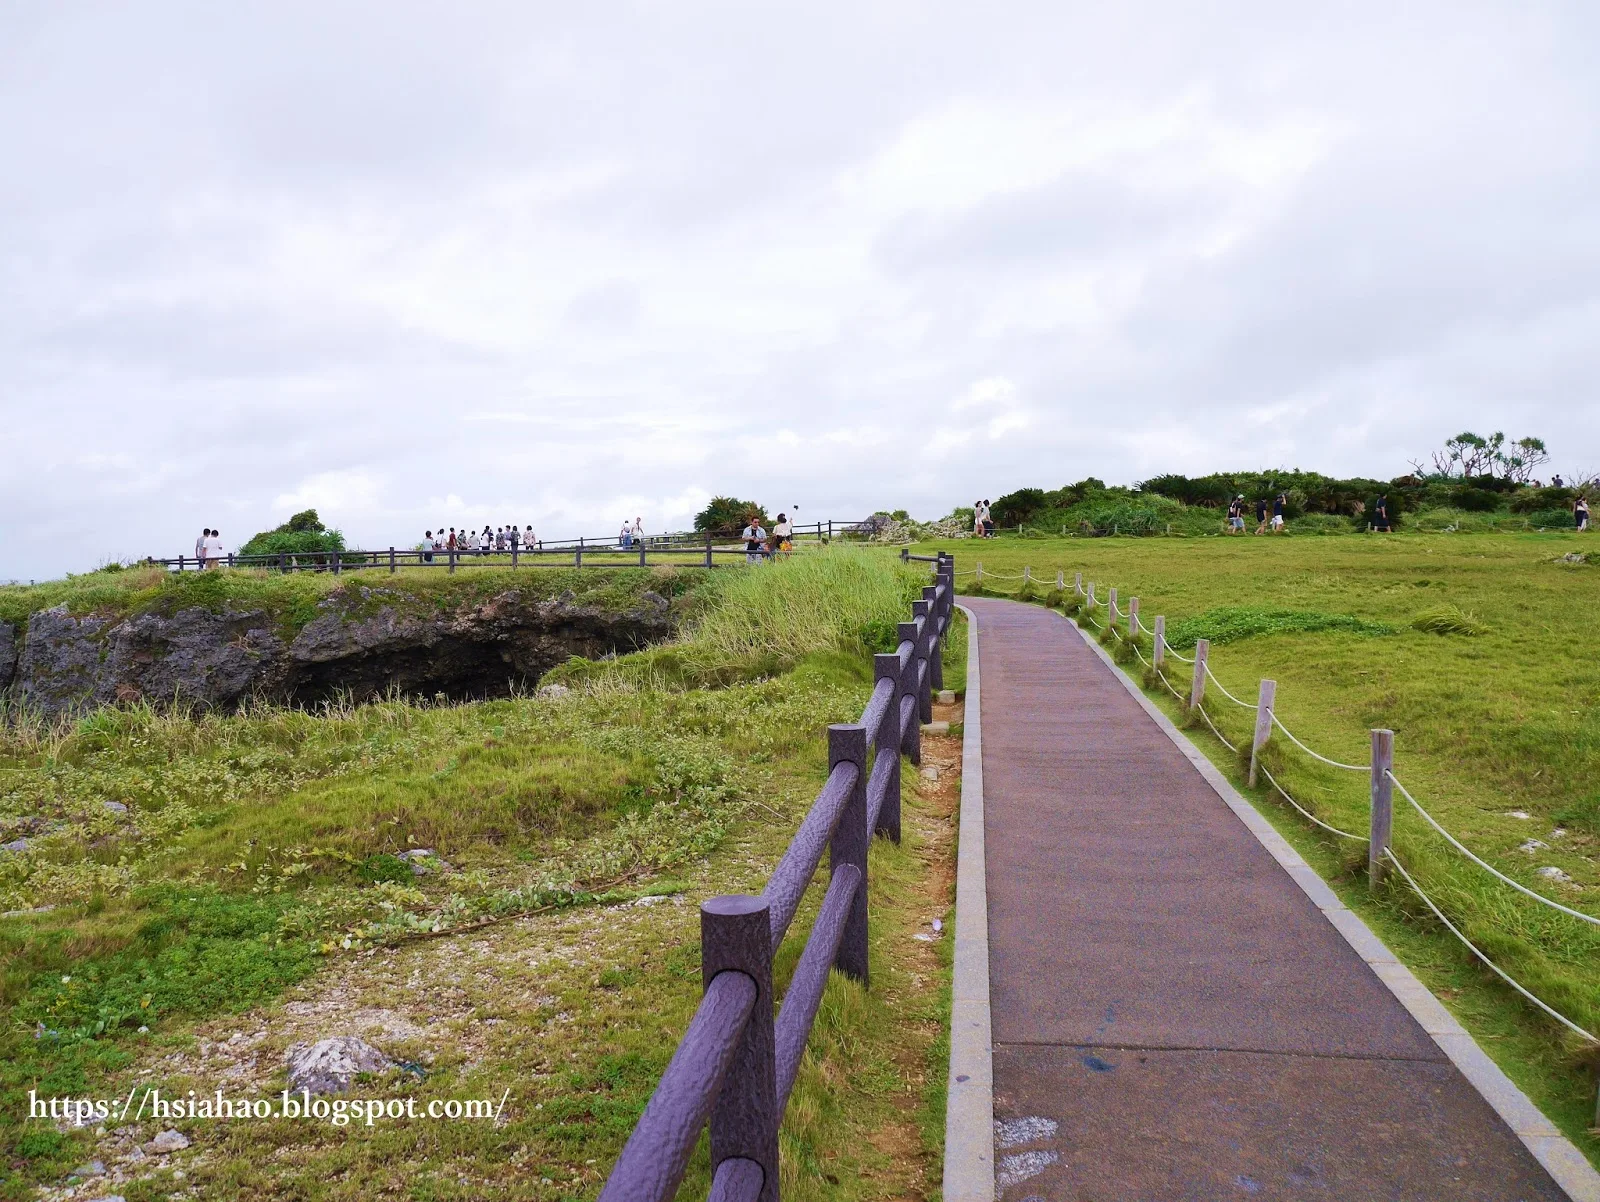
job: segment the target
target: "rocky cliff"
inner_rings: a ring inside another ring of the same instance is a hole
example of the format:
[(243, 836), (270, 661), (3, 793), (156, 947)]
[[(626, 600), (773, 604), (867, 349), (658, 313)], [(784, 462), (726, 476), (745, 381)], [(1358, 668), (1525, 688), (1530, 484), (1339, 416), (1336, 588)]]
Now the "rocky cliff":
[(161, 705), (177, 701), (226, 711), (253, 697), (282, 703), (308, 704), (341, 694), (365, 701), (390, 691), (462, 699), (501, 695), (536, 682), (543, 673), (574, 655), (592, 659), (633, 650), (670, 636), (674, 624), (667, 599), (646, 591), (635, 608), (621, 612), (572, 603), (571, 593), (546, 601), (513, 589), (445, 613), (418, 613), (405, 596), (379, 588), (362, 588), (322, 599), (317, 616), (291, 634), (263, 610), (184, 608), (168, 615), (145, 613), (130, 617), (72, 616), (64, 605), (31, 614), (24, 634), (0, 621), (0, 684), (28, 709), (51, 715), (144, 698)]

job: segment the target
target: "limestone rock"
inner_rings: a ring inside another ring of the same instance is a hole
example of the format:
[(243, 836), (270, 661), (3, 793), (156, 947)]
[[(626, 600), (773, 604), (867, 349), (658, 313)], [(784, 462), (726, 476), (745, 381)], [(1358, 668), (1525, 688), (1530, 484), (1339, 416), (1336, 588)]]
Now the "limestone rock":
[(0, 689), (7, 687), (11, 682), (14, 675), (17, 662), (16, 629), (10, 623), (0, 622)]
[(143, 1146), (146, 1152), (153, 1155), (162, 1155), (185, 1149), (190, 1146), (190, 1140), (186, 1136), (174, 1129), (168, 1129), (161, 1132)]
[(350, 1036), (338, 1036), (323, 1039), (313, 1044), (296, 1043), (288, 1049), (289, 1083), (291, 1091), (306, 1090), (313, 1094), (337, 1093), (348, 1089), (359, 1073), (381, 1073), (393, 1067), (393, 1062), (378, 1049), (358, 1038)]

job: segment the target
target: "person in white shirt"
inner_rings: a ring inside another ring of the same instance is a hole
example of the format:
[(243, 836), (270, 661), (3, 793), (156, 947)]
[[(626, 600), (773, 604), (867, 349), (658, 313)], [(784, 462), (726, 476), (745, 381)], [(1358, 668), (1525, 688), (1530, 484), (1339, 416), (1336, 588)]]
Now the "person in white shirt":
[(531, 525), (526, 525), (522, 538), (522, 546), (525, 551), (536, 549), (536, 540)]
[(624, 519), (619, 534), (619, 546), (625, 550), (630, 548), (632, 544), (632, 528), (628, 522)]
[(632, 536), (635, 542), (643, 543), (642, 517), (636, 515), (631, 530)]
[(792, 526), (785, 513), (780, 513), (772, 532), (774, 544), (774, 551), (786, 557), (792, 552)]
[(767, 533), (760, 523), (759, 516), (753, 515), (749, 520), (748, 524), (741, 534), (746, 543), (747, 563), (758, 563), (762, 561), (763, 555), (763, 545), (768, 537)]
[(211, 530), (208, 537), (205, 541), (205, 568), (211, 568), (220, 567), (225, 554), (219, 531)]

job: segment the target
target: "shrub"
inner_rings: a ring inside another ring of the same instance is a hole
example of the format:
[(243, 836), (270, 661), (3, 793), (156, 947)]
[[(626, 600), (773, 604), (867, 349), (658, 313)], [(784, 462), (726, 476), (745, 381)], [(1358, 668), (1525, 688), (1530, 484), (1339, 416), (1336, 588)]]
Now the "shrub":
[(1576, 490), (1569, 488), (1546, 487), (1537, 489), (1526, 489), (1512, 496), (1509, 506), (1512, 512), (1530, 514), (1541, 511), (1556, 509), (1568, 509), (1576, 496)]
[(1529, 513), (1527, 517), (1528, 523), (1534, 527), (1542, 527), (1548, 529), (1571, 529), (1575, 527), (1575, 520), (1573, 515), (1570, 511), (1562, 509), (1545, 509)]
[(1470, 486), (1464, 486), (1452, 490), (1450, 501), (1454, 507), (1470, 512), (1490, 512), (1500, 507), (1501, 499), (1497, 493), (1486, 489)]
[(294, 515), (286, 522), (273, 530), (256, 534), (240, 548), (239, 555), (274, 555), (283, 554), (306, 555), (345, 550), (345, 542), (341, 531), (327, 529), (313, 508)]
[(756, 503), (725, 496), (712, 497), (704, 510), (694, 517), (694, 528), (696, 532), (722, 537), (733, 537), (738, 535), (752, 515), (758, 516), (764, 525), (768, 523), (764, 509)]

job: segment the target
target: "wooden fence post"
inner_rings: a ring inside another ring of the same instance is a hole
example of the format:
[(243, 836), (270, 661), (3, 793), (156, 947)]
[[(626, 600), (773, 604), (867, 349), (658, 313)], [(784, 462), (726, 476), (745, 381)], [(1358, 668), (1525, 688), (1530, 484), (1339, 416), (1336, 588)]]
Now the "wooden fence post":
[(181, 553), (177, 560), (178, 569), (181, 574), (184, 570), (185, 558)]
[(1108, 618), (1107, 620), (1108, 626), (1114, 626), (1117, 613), (1117, 590), (1115, 586), (1111, 586), (1108, 590)]
[(975, 580), (980, 586), (983, 579), (983, 566), (980, 560), (975, 564)]
[(395, 549), (392, 545), (389, 549), (389, 570), (391, 574), (395, 574), (396, 570), (396, 554)]
[(448, 550), (447, 554), (448, 562), (448, 571), (453, 574), (456, 569), (457, 550), (452, 548)]
[(1158, 670), (1163, 665), (1165, 654), (1165, 620), (1164, 615), (1156, 615), (1153, 638), (1153, 664)]
[(1082, 571), (1075, 572), (1074, 587), (1075, 594), (1079, 596), (1083, 596), (1083, 580)]
[(776, 1097), (776, 1051), (772, 980), (772, 953), (769, 905), (763, 897), (727, 894), (702, 903), (702, 987), (707, 990), (717, 975), (728, 970), (750, 977), (756, 984), (756, 999), (709, 1116), (712, 1171), (724, 1160), (735, 1157), (751, 1159), (761, 1165), (765, 1181), (759, 1197), (763, 1202), (777, 1202), (779, 1116)]
[(829, 770), (846, 761), (854, 763), (858, 770), (856, 783), (843, 808), (830, 843), (830, 871), (836, 871), (844, 864), (854, 865), (861, 874), (861, 884), (855, 894), (849, 916), (846, 920), (834, 966), (864, 984), (868, 983), (867, 855), (870, 833), (867, 829), (866, 793), (868, 777), (866, 728), (859, 724), (835, 724), (829, 726)]
[(1390, 845), (1392, 830), (1392, 784), (1390, 777), (1393, 759), (1393, 731), (1384, 729), (1372, 729), (1371, 734), (1371, 777), (1370, 784), (1371, 804), (1369, 834), (1369, 889), (1377, 889), (1382, 882), (1386, 873), (1385, 853)]
[(880, 808), (875, 833), (885, 833), (898, 844), (901, 836), (900, 792), (901, 783), (899, 731), (902, 670), (897, 653), (890, 652), (874, 655), (874, 681), (888, 679), (894, 682), (894, 690), (876, 731), (872, 733), (875, 755), (889, 756), (888, 784), (885, 798)]
[(711, 537), (708, 533), (706, 540), (704, 560), (704, 566), (709, 569), (713, 566), (713, 546)]
[(1248, 780), (1249, 785), (1253, 787), (1257, 782), (1257, 765), (1258, 755), (1270, 739), (1272, 723), (1273, 707), (1275, 700), (1275, 681), (1268, 679), (1261, 679), (1259, 687), (1256, 720), (1251, 752)]
[(1058, 591), (1064, 591), (1065, 587), (1064, 570), (1059, 570), (1058, 568), (1056, 587)]
[[(942, 620), (942, 606), (938, 598), (938, 586), (923, 587), (923, 598), (927, 602), (934, 635), (929, 657), (929, 682), (931, 691), (942, 690), (942, 656), (940, 652), (939, 637)], [(936, 578), (942, 580), (942, 575)]]
[[(917, 657), (917, 630), (915, 622), (897, 623), (897, 643), (911, 642), (913, 650), (902, 670), (901, 697), (909, 694), (915, 698), (917, 694), (917, 677), (916, 673)], [(913, 714), (913, 719), (905, 735), (902, 749), (913, 765), (920, 765), (920, 725), (917, 714)], [(898, 713), (895, 721), (900, 720)]]
[(575, 561), (574, 566), (581, 568), (582, 564), (583, 546), (582, 537), (579, 544), (574, 550)]
[(1202, 704), (1205, 689), (1206, 665), (1209, 647), (1209, 642), (1205, 639), (1198, 639), (1195, 646), (1195, 657), (1189, 706), (1194, 709)]
[(646, 561), (646, 549), (644, 541), (641, 539), (639, 543), (639, 551), (638, 560), (639, 566), (647, 566)]
[(518, 568), (520, 544), (514, 541), (511, 547), (512, 565), (513, 569)]
[(1025, 564), (1023, 575), (1023, 582), (1024, 586), (1028, 585), (1031, 581), (1031, 568)]
[(230, 552), (228, 555), (228, 565), (231, 570), (235, 565), (235, 560), (234, 553)]
[(912, 601), (913, 616), (922, 618), (921, 631), (915, 638), (916, 646), (913, 656), (913, 666), (926, 665), (925, 671), (919, 670), (915, 679), (920, 681), (917, 693), (920, 722), (932, 722), (932, 666), (933, 618), (931, 600)]

